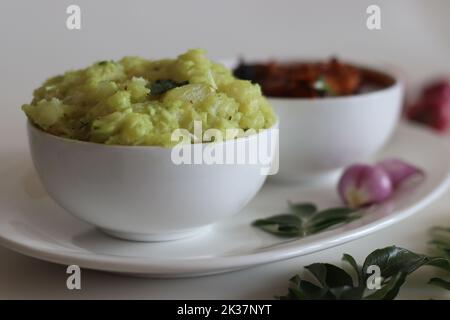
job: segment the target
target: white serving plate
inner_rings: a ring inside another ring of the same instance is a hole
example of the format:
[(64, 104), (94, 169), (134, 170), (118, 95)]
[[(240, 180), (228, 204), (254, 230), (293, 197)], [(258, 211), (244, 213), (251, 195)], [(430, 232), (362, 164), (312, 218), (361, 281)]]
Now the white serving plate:
[(157, 277), (180, 277), (204, 275), (225, 272), (304, 255), (355, 240), (389, 226), (419, 211), (443, 194), (450, 182), (450, 151), (445, 140), (425, 129), (401, 123), (389, 144), (375, 158), (400, 157), (424, 169), (427, 173), (426, 177), (420, 184), (410, 185), (398, 191), (390, 201), (374, 208), (362, 218), (344, 226), (301, 239), (288, 240), (275, 237), (251, 226), (253, 220), (282, 212), (286, 207), (286, 200), (299, 201), (315, 201), (321, 208), (340, 204), (334, 187), (335, 181), (317, 185), (282, 184), (271, 180), (240, 214), (222, 221), (196, 237), (172, 242), (148, 243), (129, 242), (112, 238), (98, 231), (93, 227), (73, 217), (53, 202), (43, 189), (34, 170), (25, 145), (22, 152), (4, 157), (0, 164), (0, 244), (11, 249), (36, 258), (67, 265), (76, 264), (81, 267), (114, 272)]

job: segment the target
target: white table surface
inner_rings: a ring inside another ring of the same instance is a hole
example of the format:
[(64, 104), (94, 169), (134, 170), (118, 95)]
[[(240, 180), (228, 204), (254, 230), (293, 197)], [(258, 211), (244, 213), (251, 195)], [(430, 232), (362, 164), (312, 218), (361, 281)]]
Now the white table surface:
[[(254, 57), (301, 55), (306, 56), (328, 56), (334, 53), (347, 57), (370, 60), (381, 59), (399, 67), (405, 74), (409, 83), (415, 84), (435, 74), (450, 74), (450, 23), (445, 14), (450, 8), (450, 1), (436, 0), (424, 2), (412, 0), (384, 1), (346, 0), (345, 5), (337, 1), (288, 1), (262, 3), (257, 0), (213, 2), (204, 0), (176, 2), (182, 8), (173, 12), (173, 3), (161, 1), (130, 1), (130, 6), (104, 1), (75, 1), (82, 7), (83, 21), (81, 32), (73, 32), (65, 29), (65, 8), (74, 1), (1, 1), (0, 6), (0, 99), (2, 110), (0, 121), (0, 150), (7, 153), (22, 150), (26, 144), (23, 115), (19, 107), (30, 100), (32, 89), (39, 85), (44, 78), (69, 68), (81, 67), (93, 61), (135, 54), (150, 57), (172, 56), (190, 47), (204, 47), (216, 58), (231, 57), (238, 54)], [(226, 274), (197, 278), (169, 280), (136, 278), (82, 269), (82, 290), (70, 292), (66, 287), (65, 267), (41, 261), (21, 255), (0, 247), (0, 299), (29, 298), (95, 298), (164, 299), (168, 298), (243, 299), (271, 298), (276, 294), (285, 294), (289, 278), (305, 265), (315, 262), (338, 263), (343, 252), (352, 254), (360, 261), (374, 249), (394, 244), (421, 252), (426, 251), (427, 229), (435, 225), (450, 225), (450, 192), (421, 212), (398, 224), (355, 242), (307, 256)], [(435, 270), (427, 266), (411, 276), (401, 292), (400, 298), (450, 298), (444, 291), (424, 284)], [(365, 28), (365, 9), (369, 3), (379, 3), (382, 9), (382, 30), (372, 33)], [(200, 10), (203, 14), (199, 22)]]

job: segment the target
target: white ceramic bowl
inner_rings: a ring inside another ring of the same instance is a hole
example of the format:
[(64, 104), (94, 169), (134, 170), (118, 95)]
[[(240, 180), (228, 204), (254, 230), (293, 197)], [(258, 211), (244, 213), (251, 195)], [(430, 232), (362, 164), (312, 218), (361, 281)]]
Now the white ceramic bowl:
[(403, 87), (399, 79), (387, 72), (375, 71), (390, 83), (386, 88), (350, 96), (319, 98), (315, 99), (301, 98), (268, 98), (278, 116), (280, 125), (280, 157), (279, 173), (274, 177), (290, 180), (310, 180), (326, 177), (353, 163), (366, 160), (379, 150), (387, 141), (391, 135), (398, 121), (402, 106), (403, 92)]
[[(139, 241), (161, 241), (183, 238), (194, 234), (217, 221), (237, 213), (252, 199), (264, 182), (266, 175), (260, 174), (265, 164), (214, 164), (176, 165), (171, 160), (172, 149), (157, 147), (113, 146), (66, 139), (45, 133), (28, 122), (28, 134), (32, 158), (41, 180), (49, 195), (60, 205), (75, 216), (101, 229), (106, 233), (120, 238)], [(268, 129), (254, 135), (220, 143), (186, 145), (185, 148), (219, 148), (231, 143), (241, 147), (265, 135), (271, 135), (274, 130)]]

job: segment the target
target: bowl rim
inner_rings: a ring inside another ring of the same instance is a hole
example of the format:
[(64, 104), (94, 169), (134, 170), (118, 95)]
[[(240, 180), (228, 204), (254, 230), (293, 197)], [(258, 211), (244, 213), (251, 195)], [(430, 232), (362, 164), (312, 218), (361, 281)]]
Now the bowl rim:
[[(109, 144), (73, 139), (52, 134), (40, 128), (36, 125), (28, 118), (27, 123), (28, 140), (31, 133), (39, 135), (55, 141), (59, 141), (63, 143), (72, 143), (74, 144), (94, 147), (97, 146), (100, 148), (131, 149), (138, 150), (146, 150), (153, 149), (151, 150), (171, 151), (178, 145), (169, 147), (160, 146), (156, 145), (125, 145)], [(215, 145), (215, 146), (226, 145), (235, 142), (243, 142), (254, 139), (262, 134), (279, 128), (279, 119), (276, 114), (276, 119), (275, 123), (269, 128), (260, 129), (256, 134), (252, 134), (248, 136), (241, 137), (233, 139), (224, 140), (219, 142), (207, 142), (195, 143), (180, 145), (188, 147)]]

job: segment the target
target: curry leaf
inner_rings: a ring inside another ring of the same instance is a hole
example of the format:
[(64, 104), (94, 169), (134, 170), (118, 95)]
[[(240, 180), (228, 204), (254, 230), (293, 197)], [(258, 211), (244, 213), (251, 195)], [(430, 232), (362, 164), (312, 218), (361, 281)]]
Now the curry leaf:
[(297, 203), (288, 202), (290, 210), (294, 214), (296, 214), (301, 217), (307, 217), (317, 212), (317, 208), (315, 204), (311, 203), (301, 203), (295, 204)]
[(157, 96), (177, 87), (183, 86), (189, 83), (188, 82), (188, 81), (181, 82), (177, 82), (169, 79), (159, 79), (161, 80), (156, 80), (150, 87), (150, 95), (153, 96)]
[(407, 273), (399, 272), (394, 275), (379, 289), (374, 293), (364, 298), (368, 300), (392, 300), (398, 295), (400, 288), (404, 283), (406, 279)]
[(448, 272), (450, 272), (450, 259), (446, 257), (430, 257), (428, 263), (427, 261), (427, 265), (434, 266), (442, 269)]
[(399, 273), (403, 273), (408, 274), (414, 271), (421, 266), (430, 261), (426, 256), (415, 253), (406, 249), (394, 246), (390, 246), (382, 249), (378, 249), (371, 253), (366, 259), (363, 265), (363, 271), (364, 275), (369, 266), (374, 265), (378, 266), (380, 268), (383, 278), (388, 278)]
[(445, 289), (448, 290), (450, 290), (450, 282), (440, 278), (431, 278), (428, 283)]
[(323, 287), (330, 288), (340, 287), (345, 286), (352, 286), (353, 282), (352, 278), (347, 272), (340, 268), (331, 264), (325, 263), (317, 263), (304, 267), (308, 270), (313, 274)]
[(295, 237), (301, 235), (302, 231), (302, 220), (295, 215), (289, 214), (282, 214), (270, 217), (264, 219), (260, 219), (253, 222), (253, 225), (267, 232), (271, 233), (275, 235), (286, 237)]
[(363, 287), (343, 286), (344, 287), (330, 288), (330, 292), (334, 295), (335, 299), (340, 300), (360, 300), (363, 295), (365, 288)]
[(328, 289), (318, 286), (306, 280), (303, 280), (297, 275), (290, 279), (291, 286), (288, 290), (288, 294), (285, 296), (278, 297), (279, 299), (284, 300), (291, 300), (289, 299), (302, 300), (307, 299), (312, 300), (316, 300), (325, 299), (328, 293), (329, 295)]
[(450, 259), (450, 228), (446, 227), (435, 227), (430, 230), (431, 237), (431, 241), (429, 242), (432, 246), (435, 253), (440, 256), (446, 257)]
[(355, 259), (350, 255), (345, 253), (346, 254), (343, 254), (342, 260), (350, 264), (354, 271), (357, 275), (358, 283), (358, 285), (361, 285), (364, 279), (361, 269), (358, 265)]
[[(286, 295), (278, 298), (283, 299), (347, 299), (390, 300), (394, 299), (398, 294), (408, 275), (424, 265), (434, 266), (449, 271), (450, 260), (446, 257), (432, 257), (415, 253), (406, 249), (394, 246), (384, 248), (375, 250), (367, 256), (362, 266), (359, 266), (355, 259), (349, 254), (344, 254), (342, 260), (350, 264), (353, 272), (358, 276), (358, 283), (353, 284), (352, 276), (342, 269), (334, 265), (326, 263), (315, 263), (305, 267), (314, 277), (320, 285), (316, 285), (303, 279), (299, 274), (290, 279), (291, 287)], [(368, 290), (368, 285), (369, 275), (365, 273), (370, 265), (377, 265), (380, 269), (380, 283), (380, 288)], [(432, 278), (429, 283), (445, 289), (450, 290), (450, 282), (440, 278)]]
[(271, 234), (283, 237), (301, 237), (317, 233), (319, 232), (341, 224), (348, 223), (360, 217), (360, 212), (347, 208), (331, 208), (320, 211), (318, 211), (316, 205), (309, 203), (293, 203), (289, 202), (289, 212), (254, 221), (252, 225), (257, 227)]
[(355, 215), (356, 210), (354, 209), (349, 208), (345, 207), (339, 207), (335, 208), (331, 208), (320, 211), (311, 216), (310, 221), (310, 222), (314, 224), (318, 223), (322, 223), (328, 220), (333, 219), (338, 219), (347, 218)]

